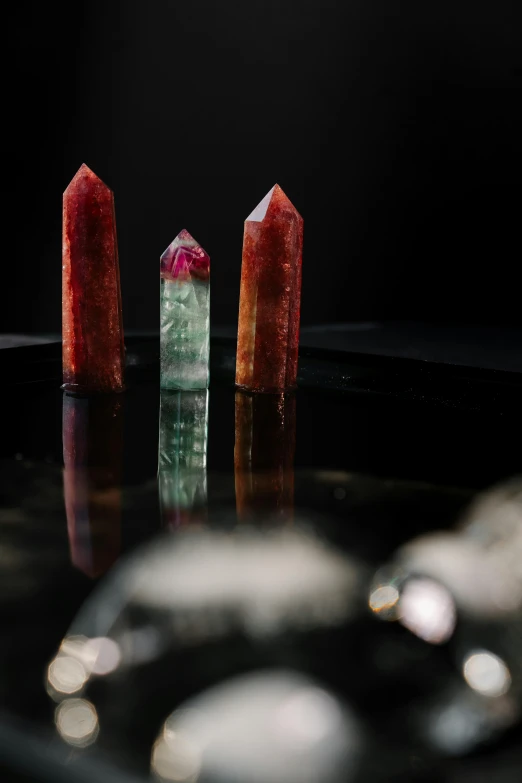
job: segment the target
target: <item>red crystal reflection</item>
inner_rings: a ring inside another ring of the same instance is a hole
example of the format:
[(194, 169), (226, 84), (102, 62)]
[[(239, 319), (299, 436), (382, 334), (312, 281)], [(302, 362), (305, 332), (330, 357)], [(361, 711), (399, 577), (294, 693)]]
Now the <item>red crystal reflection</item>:
[(63, 364), (63, 382), (65, 388), (80, 391), (121, 391), (124, 383), (124, 349), (119, 268), (113, 193), (84, 163), (70, 183), (63, 195), (62, 298)]
[(236, 384), (243, 388), (260, 391), (282, 391), (296, 387), (298, 353), (303, 233), (303, 220), (279, 186), (275, 185), (246, 220), (244, 230), (236, 371)]
[(288, 521), (293, 518), (294, 495), (294, 466), (296, 421), (295, 396), (291, 394), (277, 394), (255, 395), (237, 390), (235, 400), (235, 446), (234, 453), (236, 508), (239, 519), (245, 520), (261, 515), (267, 519)]
[(122, 397), (115, 395), (106, 395), (90, 397), (78, 397), (65, 393), (63, 399), (63, 429), (64, 493), (71, 558), (73, 565), (91, 578), (96, 578), (106, 572), (119, 556), (121, 544), (121, 485), (123, 445)]
[(210, 272), (210, 257), (190, 234), (187, 230), (183, 229), (163, 253), (160, 260), (160, 273), (163, 278), (173, 280), (187, 280), (193, 277), (200, 279), (208, 279)]

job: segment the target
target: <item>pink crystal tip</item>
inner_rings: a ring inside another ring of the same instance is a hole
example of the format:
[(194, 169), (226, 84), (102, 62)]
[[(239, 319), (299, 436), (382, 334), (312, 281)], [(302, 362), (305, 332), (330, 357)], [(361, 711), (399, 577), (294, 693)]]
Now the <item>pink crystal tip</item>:
[(183, 229), (166, 249), (160, 259), (160, 273), (163, 278), (174, 280), (184, 280), (194, 277), (200, 279), (208, 279), (210, 272), (210, 257), (187, 230)]

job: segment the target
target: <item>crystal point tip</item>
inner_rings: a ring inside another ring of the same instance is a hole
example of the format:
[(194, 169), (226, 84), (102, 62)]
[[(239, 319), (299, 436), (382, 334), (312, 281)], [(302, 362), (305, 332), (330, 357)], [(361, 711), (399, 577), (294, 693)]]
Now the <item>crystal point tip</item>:
[(94, 182), (98, 182), (110, 192), (110, 189), (95, 173), (87, 164), (83, 163), (81, 165), (69, 183), (67, 187), (65, 192), (67, 192), (73, 183), (75, 183), (82, 178), (86, 178)]
[(262, 222), (264, 219), (268, 210), (275, 189), (279, 187), (278, 185), (274, 185), (258, 204), (246, 219), (246, 221), (251, 222)]
[(77, 173), (84, 172), (96, 176), (91, 168), (84, 162), (83, 162), (79, 168)]
[(301, 217), (290, 200), (286, 195), (280, 186), (276, 183), (254, 209), (247, 218), (245, 222), (263, 222), (268, 212), (272, 213), (273, 209), (291, 209), (302, 221)]
[(201, 279), (209, 277), (210, 268), (210, 259), (208, 254), (186, 229), (182, 229), (162, 254), (160, 258), (160, 272), (163, 277), (172, 279), (185, 278), (192, 275)]

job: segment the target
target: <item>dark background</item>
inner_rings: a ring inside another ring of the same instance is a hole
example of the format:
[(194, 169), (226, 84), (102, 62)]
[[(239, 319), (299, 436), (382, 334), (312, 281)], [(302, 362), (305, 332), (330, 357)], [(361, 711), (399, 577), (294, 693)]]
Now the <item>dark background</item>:
[(125, 327), (155, 329), (158, 323), (158, 256), (183, 226), (209, 251), (212, 261), (212, 313), (215, 324), (233, 323), (237, 317), (243, 220), (277, 180), (305, 218), (302, 323), (397, 319), (488, 324), (522, 324), (518, 270), (520, 263), (520, 89), (522, 82), (522, 28), (518, 2), (322, 0), (155, 0), (79, 0), (69, 4), (21, 2), (8, 14), (4, 31), (4, 190), (8, 206), (4, 208), (6, 303), (0, 310), (0, 331), (59, 331), (61, 322), (61, 194), (83, 160), (115, 191)]

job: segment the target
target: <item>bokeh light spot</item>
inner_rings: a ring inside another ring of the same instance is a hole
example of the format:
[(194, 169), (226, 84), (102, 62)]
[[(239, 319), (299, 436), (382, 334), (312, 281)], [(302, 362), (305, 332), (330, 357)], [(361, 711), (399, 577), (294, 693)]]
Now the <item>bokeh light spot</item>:
[(441, 584), (433, 580), (425, 578), (415, 578), (407, 581), (402, 589), (399, 601), (399, 620), (403, 626), (423, 640), (432, 644), (440, 644), (446, 642), (452, 635), (456, 625), (456, 609), (454, 600), (448, 590)]
[(496, 655), (487, 651), (479, 651), (468, 656), (463, 665), (463, 674), (466, 681), (471, 688), (484, 696), (497, 697), (504, 695), (509, 689), (511, 685), (511, 676), (508, 668), (504, 662)]
[(91, 703), (83, 699), (67, 699), (58, 705), (55, 714), (55, 721), (57, 730), (63, 739), (69, 744), (78, 747), (85, 747), (93, 743), (97, 739), (99, 729), (98, 718), (95, 708)]

